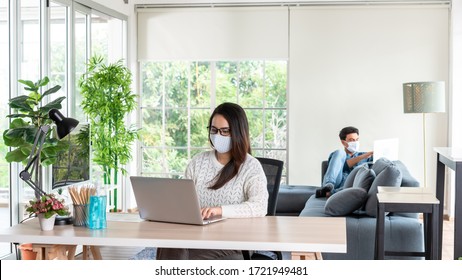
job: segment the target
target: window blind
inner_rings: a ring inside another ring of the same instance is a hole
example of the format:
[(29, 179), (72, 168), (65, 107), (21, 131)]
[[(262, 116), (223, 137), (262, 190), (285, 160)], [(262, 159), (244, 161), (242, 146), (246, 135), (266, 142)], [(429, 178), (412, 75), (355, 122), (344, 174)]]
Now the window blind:
[(155, 61), (180, 60), (249, 60), (253, 59), (284, 60), (288, 58), (288, 7), (211, 7), (209, 8), (148, 8), (138, 9), (137, 17), (138, 31), (138, 61), (148, 60)]

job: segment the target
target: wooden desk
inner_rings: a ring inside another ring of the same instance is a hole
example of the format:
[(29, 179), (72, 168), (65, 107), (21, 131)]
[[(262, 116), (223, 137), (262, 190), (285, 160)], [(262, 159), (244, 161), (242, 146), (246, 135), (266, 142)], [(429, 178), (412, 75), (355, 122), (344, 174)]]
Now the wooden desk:
[(442, 204), (439, 210), (439, 233), (438, 240), (439, 252), (438, 252), (440, 260), (442, 256), (442, 243), (444, 202), (445, 194), (444, 196), (445, 188), (445, 165), (455, 171), (455, 196), (454, 227), (454, 259), (456, 260), (460, 257), (462, 257), (462, 148), (459, 149), (446, 147), (437, 147), (433, 149), (437, 154), (437, 163), (436, 186), (436, 197)]
[(220, 249), (241, 250), (289, 251), (300, 252), (332, 252), (345, 253), (347, 249), (346, 242), (346, 223), (345, 218), (323, 217), (290, 217), (276, 216), (257, 218), (229, 219), (205, 226), (200, 226), (164, 223), (140, 221), (137, 214), (110, 214), (108, 220), (108, 229), (92, 230), (82, 227), (75, 227), (71, 225), (61, 226), (55, 226), (54, 231), (40, 231), (38, 222), (34, 220), (5, 229), (0, 229), (0, 242), (32, 243), (45, 244), (79, 245), (83, 244), (93, 246), (124, 246), (147, 247)]

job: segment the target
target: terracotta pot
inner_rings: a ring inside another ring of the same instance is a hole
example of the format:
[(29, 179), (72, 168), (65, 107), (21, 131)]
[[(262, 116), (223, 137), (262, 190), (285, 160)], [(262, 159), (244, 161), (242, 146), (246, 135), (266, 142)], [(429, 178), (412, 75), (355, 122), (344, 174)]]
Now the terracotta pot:
[(32, 249), (32, 244), (30, 243), (20, 244), (19, 248), (21, 252), (21, 259), (24, 260), (36, 260), (37, 254), (37, 252), (34, 252)]

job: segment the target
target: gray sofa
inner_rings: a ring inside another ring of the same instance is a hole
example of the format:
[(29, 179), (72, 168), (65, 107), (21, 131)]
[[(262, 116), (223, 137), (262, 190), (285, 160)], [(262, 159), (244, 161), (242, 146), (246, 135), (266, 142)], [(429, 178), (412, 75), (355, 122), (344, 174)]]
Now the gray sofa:
[[(411, 175), (403, 163), (399, 161), (391, 162), (384, 159), (371, 166), (364, 166), (363, 170), (357, 171), (358, 167), (350, 175), (345, 184), (345, 189), (328, 198), (316, 198), (314, 194), (316, 187), (308, 186), (281, 186), (276, 215), (297, 215), (295, 207), (300, 207), (300, 199), (307, 198), (304, 206), (298, 216), (315, 217), (346, 216), (347, 228), (347, 253), (323, 253), (323, 258), (329, 260), (368, 260), (374, 258), (376, 220), (375, 216), (377, 203), (376, 198), (377, 186), (414, 187), (418, 187), (419, 183)], [(385, 251), (405, 251), (420, 252), (424, 250), (423, 233), (423, 227), (418, 218), (418, 213), (389, 213), (385, 220)], [(361, 171), (370, 175), (365, 185), (367, 190), (358, 190), (363, 187), (355, 184)], [(411, 257), (398, 257), (402, 259), (408, 259)], [(355, 194), (361, 193), (361, 199)], [(295, 203), (290, 203), (291, 197)], [(323, 165), (323, 172), (327, 169)]]

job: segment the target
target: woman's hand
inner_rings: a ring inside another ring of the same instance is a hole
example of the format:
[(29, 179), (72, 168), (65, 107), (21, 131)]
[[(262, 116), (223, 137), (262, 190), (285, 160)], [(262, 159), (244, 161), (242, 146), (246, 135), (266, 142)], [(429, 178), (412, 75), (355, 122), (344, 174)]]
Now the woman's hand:
[(212, 207), (208, 208), (208, 207), (206, 208), (202, 208), (201, 210), (201, 214), (203, 219), (207, 219), (213, 216), (221, 216), (222, 214), (222, 208), (220, 207)]

